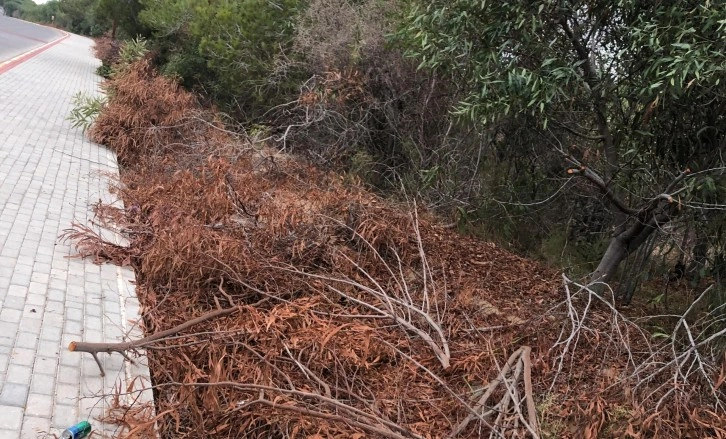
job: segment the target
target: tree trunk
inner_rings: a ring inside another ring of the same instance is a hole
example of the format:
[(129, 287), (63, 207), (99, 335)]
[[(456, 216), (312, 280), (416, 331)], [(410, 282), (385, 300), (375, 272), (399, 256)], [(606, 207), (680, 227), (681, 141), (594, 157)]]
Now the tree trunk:
[[(605, 286), (611, 282), (619, 266), (628, 256), (639, 248), (648, 238), (651, 234), (664, 224), (670, 221), (671, 217), (668, 213), (662, 212), (659, 214), (653, 214), (646, 220), (637, 217), (629, 227), (623, 227), (624, 231), (618, 231), (609, 244), (598, 266), (590, 276), (590, 282), (592, 290), (599, 293), (605, 291)], [(625, 304), (630, 301), (630, 297), (624, 297)]]
[(112, 39), (116, 39), (116, 36), (118, 24), (118, 19), (114, 17), (113, 19), (111, 33), (111, 37)]
[(621, 234), (612, 238), (605, 253), (596, 269), (590, 276), (590, 282), (598, 282), (592, 286), (594, 290), (599, 291), (604, 290), (604, 285), (610, 282), (620, 264), (628, 256), (627, 245), (623, 240)]

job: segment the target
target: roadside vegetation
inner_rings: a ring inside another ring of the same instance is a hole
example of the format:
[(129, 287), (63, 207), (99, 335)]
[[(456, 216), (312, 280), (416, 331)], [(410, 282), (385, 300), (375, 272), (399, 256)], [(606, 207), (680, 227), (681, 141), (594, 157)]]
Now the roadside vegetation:
[(726, 10), (713, 2), (526, 2), (328, 0), (211, 2), (198, 0), (139, 0), (116, 9), (100, 0), (87, 7), (98, 30), (97, 49), (107, 101), (80, 100), (73, 119), (96, 141), (114, 149), (123, 168), (116, 190), (125, 208), (97, 205), (98, 225), (113, 228), (129, 241), (124, 248), (102, 240), (96, 229), (76, 224), (68, 233), (83, 255), (134, 267), (147, 331), (149, 335), (218, 312), (228, 313), (147, 345), (155, 387), (157, 418), (141, 407), (121, 407), (109, 416), (137, 435), (157, 426), (164, 437), (291, 437), (303, 436), (402, 437), (726, 437), (724, 408), (726, 276), (726, 54)]

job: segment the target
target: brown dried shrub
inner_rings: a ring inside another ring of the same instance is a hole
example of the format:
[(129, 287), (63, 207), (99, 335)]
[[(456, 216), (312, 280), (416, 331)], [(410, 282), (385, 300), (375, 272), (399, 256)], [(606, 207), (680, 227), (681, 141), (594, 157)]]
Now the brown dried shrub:
[(124, 165), (139, 161), (142, 156), (150, 157), (195, 147), (195, 142), (212, 140), (203, 137), (210, 132), (205, 125), (210, 122), (201, 119), (201, 112), (196, 99), (192, 94), (183, 90), (174, 80), (158, 75), (151, 67), (148, 60), (140, 60), (125, 73), (105, 82), (103, 87), (110, 99), (106, 108), (97, 119), (89, 133), (90, 138), (97, 142), (111, 147), (116, 153), (120, 163)]
[[(495, 380), (506, 357), (523, 345), (532, 345), (533, 385), (537, 394), (546, 394), (555, 373), (551, 349), (566, 315), (547, 313), (559, 300), (560, 279), (551, 270), (496, 247), (441, 228), (430, 216), (396, 206), (304, 162), (234, 141), (197, 107), (193, 98), (140, 62), (126, 76), (113, 80), (109, 106), (92, 133), (119, 153), (126, 165), (115, 191), (124, 200), (125, 208), (97, 208), (101, 220), (115, 221), (115, 229), (129, 241), (127, 248), (111, 247), (83, 228), (74, 229), (83, 255), (130, 261), (137, 273), (137, 293), (143, 306), (145, 331), (153, 334), (193, 319), (217, 307), (239, 307), (236, 313), (196, 325), (193, 330), (149, 345), (148, 356), (155, 387), (158, 429), (162, 438), (379, 437), (445, 438), (468, 415), (485, 386)], [(558, 405), (549, 414), (570, 425), (556, 437), (583, 437), (608, 427), (594, 422), (623, 405), (634, 407), (634, 395), (614, 394), (600, 370), (604, 361), (617, 373), (626, 370), (628, 359), (601, 348), (602, 331), (583, 331), (577, 364), (549, 397)], [(528, 434), (511, 407), (493, 428), (506, 437), (524, 437)], [(475, 420), (457, 437), (479, 437), (490, 432), (495, 419)], [(624, 425), (636, 432), (653, 432), (652, 417)], [(113, 412), (119, 425), (153, 425), (134, 418), (124, 422), (125, 410)], [(438, 352), (445, 342), (451, 354), (448, 368)], [(607, 313), (595, 311), (595, 319), (606, 328)], [(705, 434), (712, 431), (694, 421), (689, 426)], [(582, 404), (587, 398), (607, 401), (603, 404)], [(506, 393), (500, 389), (492, 397), (502, 401)]]
[(103, 67), (109, 68), (118, 61), (121, 47), (121, 41), (110, 37), (111, 36), (103, 36), (95, 39), (94, 54), (102, 63)]

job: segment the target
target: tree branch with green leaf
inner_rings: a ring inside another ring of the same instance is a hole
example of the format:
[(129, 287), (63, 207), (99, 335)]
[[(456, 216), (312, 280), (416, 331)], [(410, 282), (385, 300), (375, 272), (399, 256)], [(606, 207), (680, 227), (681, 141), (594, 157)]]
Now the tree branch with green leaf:
[(583, 178), (602, 195), (611, 217), (611, 241), (589, 279), (594, 282), (611, 282), (620, 264), (653, 234), (687, 210), (699, 207), (703, 193), (697, 189), (705, 179), (713, 179), (716, 197), (710, 202), (719, 209), (726, 209), (723, 149), (726, 135), (726, 55), (722, 49), (726, 36), (726, 8), (719, 2), (686, 1), (680, 2), (598, 1), (523, 1), (499, 2), (466, 0), (438, 1), (428, 2), (414, 1), (398, 37), (408, 44), (408, 54), (420, 60), (420, 67), (434, 70), (457, 81), (467, 95), (453, 111), (458, 117), (485, 125), (521, 120), (535, 121), (529, 129), (538, 133), (562, 159), (562, 170)]

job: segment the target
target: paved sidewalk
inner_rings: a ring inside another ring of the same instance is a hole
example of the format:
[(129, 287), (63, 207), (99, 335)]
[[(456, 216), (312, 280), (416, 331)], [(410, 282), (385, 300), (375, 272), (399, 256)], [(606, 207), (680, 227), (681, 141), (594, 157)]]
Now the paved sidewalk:
[(99, 200), (113, 201), (107, 190), (107, 175), (117, 173), (115, 158), (111, 152), (90, 142), (66, 120), (72, 107), (71, 97), (78, 92), (97, 93), (99, 78), (94, 74), (99, 62), (92, 57), (91, 40), (74, 35), (59, 44), (0, 75), (0, 439), (50, 437), (80, 420), (89, 420), (97, 431), (104, 427), (95, 418), (103, 414), (109, 401), (98, 396), (112, 393), (114, 385), (124, 384), (137, 375), (148, 376), (147, 370), (125, 364), (119, 355), (99, 355), (107, 375), (102, 379), (91, 355), (66, 351), (70, 340), (118, 342), (131, 326), (128, 319), (137, 319), (138, 307), (132, 284), (133, 272), (110, 265), (97, 266), (88, 261), (67, 257), (74, 253), (69, 242), (58, 241), (58, 236), (75, 221), (86, 225), (92, 216), (88, 205)]

